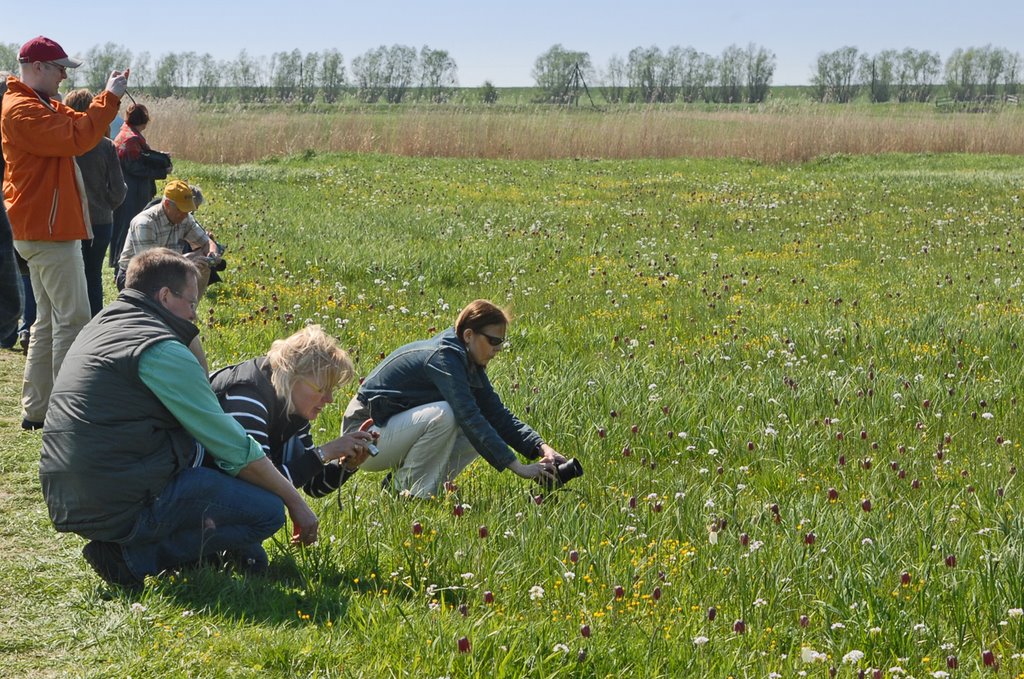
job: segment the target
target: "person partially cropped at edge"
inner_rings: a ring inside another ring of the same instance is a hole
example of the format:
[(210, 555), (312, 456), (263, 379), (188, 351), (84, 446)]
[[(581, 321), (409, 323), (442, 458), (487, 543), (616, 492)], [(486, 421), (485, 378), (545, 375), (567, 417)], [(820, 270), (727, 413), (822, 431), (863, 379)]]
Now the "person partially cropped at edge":
[[(223, 554), (247, 572), (263, 571), (269, 561), (261, 543), (283, 526), (285, 506), (296, 528), (292, 540), (310, 544), (317, 539), (319, 520), (288, 480), (276, 469), (257, 442), (230, 416), (223, 412), (209, 384), (206, 372), (187, 346), (199, 335), (194, 320), (198, 291), (196, 267), (180, 254), (160, 247), (138, 255), (129, 265), (126, 289), (82, 330), (68, 353), (53, 390), (44, 431), (39, 477), (51, 520), (58, 532), (74, 532), (89, 540), (82, 555), (105, 582), (134, 589), (141, 586), (145, 577)], [(195, 465), (200, 447), (216, 460), (217, 470)]]
[[(541, 481), (553, 480), (556, 466), (567, 460), (506, 408), (485, 374), (488, 364), (502, 350), (510, 321), (506, 312), (488, 300), (474, 300), (459, 313), (454, 326), (429, 339), (408, 343), (388, 355), (365, 379), (346, 411), (341, 431), (352, 431), (369, 417), (380, 428), (379, 455), (369, 459), (360, 467), (366, 471), (392, 470), (389, 483), (394, 490), (422, 498), (440, 495), (472, 461), (482, 456), (497, 471), (509, 470), (521, 477)], [(521, 463), (515, 453), (535, 462)]]
[(267, 355), (221, 369), (211, 375), (211, 384), (225, 412), (234, 417), (261, 446), (264, 452), (293, 485), (314, 497), (324, 496), (340, 487), (359, 467), (367, 457), (372, 438), (366, 431), (373, 421), (363, 422), (361, 429), (316, 446), (309, 427), (326, 405), (333, 403), (335, 390), (353, 379), (354, 370), (347, 353), (317, 325), (309, 325), (285, 339), (274, 341)]

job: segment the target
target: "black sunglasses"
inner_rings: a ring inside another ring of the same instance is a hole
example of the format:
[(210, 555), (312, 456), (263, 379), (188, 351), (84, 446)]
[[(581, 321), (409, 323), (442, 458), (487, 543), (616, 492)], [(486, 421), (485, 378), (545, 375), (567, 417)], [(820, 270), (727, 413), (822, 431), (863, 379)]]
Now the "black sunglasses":
[(505, 338), (492, 336), (486, 333), (477, 330), (477, 334), (485, 337), (490, 345), (496, 347), (501, 345), (505, 343)]

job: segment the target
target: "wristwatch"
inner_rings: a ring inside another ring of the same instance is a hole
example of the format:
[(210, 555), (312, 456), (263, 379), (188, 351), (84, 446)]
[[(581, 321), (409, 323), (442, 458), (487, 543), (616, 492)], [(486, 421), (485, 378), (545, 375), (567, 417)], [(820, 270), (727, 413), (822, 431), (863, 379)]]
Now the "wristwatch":
[(313, 451), (316, 455), (322, 465), (326, 464), (327, 462), (325, 458), (325, 453), (321, 446), (316, 446)]

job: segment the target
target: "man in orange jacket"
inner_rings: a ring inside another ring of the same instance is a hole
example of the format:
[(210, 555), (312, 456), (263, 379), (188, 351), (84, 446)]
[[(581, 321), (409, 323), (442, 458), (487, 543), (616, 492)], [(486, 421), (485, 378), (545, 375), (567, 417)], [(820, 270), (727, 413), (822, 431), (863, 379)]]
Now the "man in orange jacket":
[(117, 113), (127, 84), (128, 71), (112, 72), (105, 89), (82, 114), (55, 101), (60, 83), (67, 77), (66, 69), (81, 66), (81, 61), (70, 58), (60, 45), (42, 35), (25, 43), (19, 51), (20, 79), (10, 76), (0, 115), (0, 135), (6, 164), (3, 181), (4, 201), (12, 227), (15, 248), (28, 263), (37, 308), (25, 369), (22, 400), (24, 429), (42, 428), (52, 385), (67, 351), (90, 315), (80, 241), (91, 237), (85, 193), (74, 158), (95, 147)]

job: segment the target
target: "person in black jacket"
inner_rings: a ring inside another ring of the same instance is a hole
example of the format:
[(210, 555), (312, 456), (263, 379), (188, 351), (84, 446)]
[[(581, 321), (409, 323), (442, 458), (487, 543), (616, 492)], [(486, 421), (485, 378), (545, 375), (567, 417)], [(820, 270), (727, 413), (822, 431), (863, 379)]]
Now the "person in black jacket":
[(353, 379), (354, 370), (347, 353), (317, 325), (309, 325), (284, 340), (276, 340), (267, 355), (224, 368), (211, 375), (211, 384), (225, 412), (234, 417), (254, 440), (261, 445), (266, 455), (296, 487), (315, 497), (329, 494), (347, 480), (367, 458), (373, 437), (367, 432), (373, 420), (366, 420), (359, 429), (318, 446), (313, 443), (310, 426), (326, 405), (333, 402), (335, 389)]
[[(380, 430), (379, 454), (363, 466), (366, 471), (390, 470), (383, 484), (395, 491), (421, 498), (441, 495), (470, 463), (481, 457), (497, 471), (509, 470), (520, 477), (546, 484), (553, 481), (557, 466), (567, 461), (532, 428), (510, 412), (492, 386), (486, 372), (487, 364), (501, 352), (506, 342), (509, 314), (488, 300), (478, 299), (467, 305), (456, 318), (455, 325), (430, 338), (401, 346), (380, 362), (362, 382), (345, 413), (341, 431), (350, 431), (370, 417)], [(520, 462), (516, 453), (532, 462)]]
[(170, 154), (151, 149), (142, 133), (151, 121), (147, 107), (140, 104), (133, 104), (127, 109), (125, 121), (114, 142), (127, 187), (127, 195), (115, 212), (108, 261), (111, 268), (116, 268), (131, 221), (157, 193), (155, 180), (166, 178), (173, 170)]

